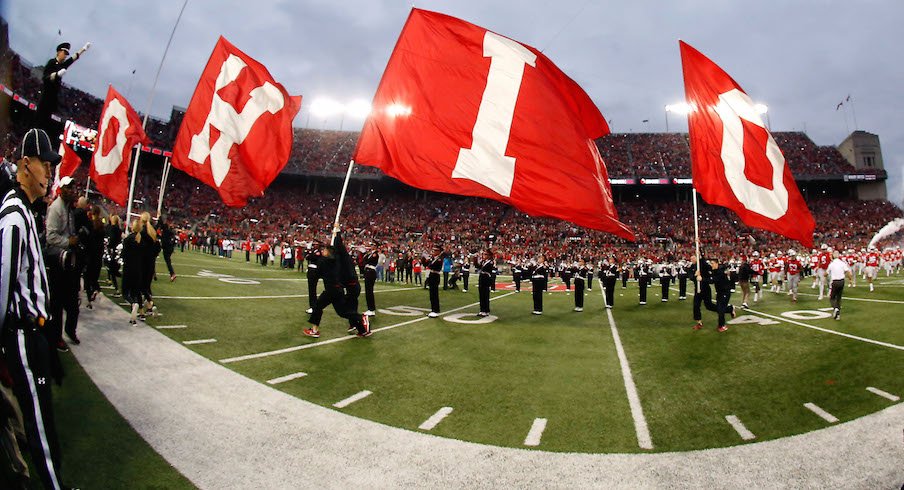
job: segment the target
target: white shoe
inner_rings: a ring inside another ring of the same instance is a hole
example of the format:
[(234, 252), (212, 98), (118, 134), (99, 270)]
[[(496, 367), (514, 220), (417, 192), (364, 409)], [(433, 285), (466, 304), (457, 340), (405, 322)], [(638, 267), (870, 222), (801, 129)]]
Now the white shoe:
[(364, 313), (364, 315), (369, 316), (375, 316), (375, 312), (371, 310), (366, 310)]
[(607, 310), (608, 309), (612, 309), (613, 307), (610, 305), (606, 305)]
[(440, 315), (438, 313), (430, 311), (427, 315), (430, 318), (436, 318)]
[(306, 311), (307, 314), (312, 314), (313, 312), (313, 308), (308, 308)]
[(137, 322), (137, 317), (139, 306), (136, 302), (132, 304), (130, 322), (134, 324)]
[(823, 295), (819, 295), (818, 297), (818, 301), (821, 300), (823, 300)]
[(461, 290), (463, 293), (467, 293), (468, 291), (468, 289), (463, 289)]
[(639, 302), (640, 305), (646, 305), (646, 302)]
[(573, 311), (578, 312), (582, 312), (583, 310), (583, 308), (581, 307), (575, 307)]
[(537, 315), (542, 315), (542, 312), (540, 311), (535, 311), (537, 310), (533, 311), (532, 310), (532, 314)]
[(870, 292), (874, 292), (874, 288), (873, 284), (870, 284)]

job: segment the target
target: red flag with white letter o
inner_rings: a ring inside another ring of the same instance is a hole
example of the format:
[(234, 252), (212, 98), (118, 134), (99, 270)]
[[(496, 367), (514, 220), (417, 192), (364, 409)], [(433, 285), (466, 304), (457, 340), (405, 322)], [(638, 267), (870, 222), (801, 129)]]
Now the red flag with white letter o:
[(384, 72), (353, 157), (356, 163), (378, 167), (385, 173), (418, 188), (488, 198), (508, 203), (531, 215), (554, 217), (633, 240), (633, 232), (618, 220), (605, 165), (593, 140), (610, 132), (605, 120), (588, 95), (538, 50), (488, 30), (446, 15), (413, 8)]
[(746, 225), (773, 232), (798, 241), (808, 248), (812, 247), (815, 222), (800, 193), (793, 176), (777, 144), (763, 123), (761, 115), (750, 98), (736, 82), (718, 66), (694, 48), (679, 40), (687, 102), (690, 106), (688, 117), (693, 179), (694, 186), (706, 202), (732, 209)]
[(261, 196), (264, 190), (287, 164), (293, 140), (292, 121), (300, 109), (301, 97), (289, 95), (285, 88), (273, 79), (266, 67), (235, 47), (224, 38), (220, 37), (202, 74), (184, 117), (173, 150), (172, 164), (217, 190), (225, 204), (232, 207), (244, 207), (249, 197)]
[(128, 198), (128, 175), (131, 159), (131, 153), (135, 145), (150, 142), (143, 129), (141, 119), (125, 98), (110, 85), (108, 90), (98, 129), (97, 142), (90, 166), (90, 176), (98, 191), (121, 206), (125, 206)]

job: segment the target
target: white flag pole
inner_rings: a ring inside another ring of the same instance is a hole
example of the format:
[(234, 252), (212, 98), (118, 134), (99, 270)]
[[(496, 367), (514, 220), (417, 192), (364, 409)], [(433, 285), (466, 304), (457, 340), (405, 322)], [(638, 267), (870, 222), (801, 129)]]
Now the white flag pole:
[(163, 201), (168, 178), (171, 166), (169, 157), (166, 157), (165, 160), (161, 180), (160, 190), (158, 199), (157, 214), (158, 219), (161, 214)]
[(344, 202), (350, 178), (354, 165), (354, 160), (350, 160), (349, 165), (346, 176), (343, 186), (338, 206), (336, 217), (334, 224), (330, 243), (333, 244), (338, 231), (340, 217)]
[(87, 199), (89, 195), (91, 179), (90, 178), (90, 173), (87, 179), (85, 197)]
[[(148, 104), (142, 124), (142, 129), (146, 128), (146, 124), (150, 113), (160, 73), (173, 38), (180, 21), (189, 0), (185, 0), (172, 30), (156, 73), (154, 82), (150, 91)], [(127, 212), (126, 219), (127, 221), (131, 219), (132, 200), (133, 198), (140, 152), (140, 144), (134, 160), (130, 182), (129, 199), (127, 205)]]
[[(697, 268), (696, 270), (698, 274), (702, 274), (700, 262), (700, 246), (699, 235), (698, 214), (697, 195), (695, 187), (692, 187), (694, 217), (695, 250)], [(699, 292), (701, 287), (700, 280), (697, 280), (697, 291)]]
[(141, 143), (135, 147), (135, 153), (131, 176), (128, 200), (127, 204), (126, 223), (126, 230), (130, 229), (134, 191), (136, 177), (140, 154), (141, 152)]

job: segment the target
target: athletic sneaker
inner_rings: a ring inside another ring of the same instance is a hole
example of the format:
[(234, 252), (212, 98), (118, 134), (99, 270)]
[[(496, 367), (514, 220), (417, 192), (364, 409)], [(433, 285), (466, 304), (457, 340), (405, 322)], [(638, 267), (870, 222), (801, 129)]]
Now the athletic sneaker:
[(430, 318), (435, 318), (439, 317), (439, 314), (431, 311), (426, 315)]
[(477, 315), (477, 316), (482, 317), (488, 317), (490, 314), (487, 312), (479, 312)]
[(582, 312), (583, 310), (583, 308), (581, 307), (575, 307), (574, 310), (576, 312)]
[(308, 308), (306, 311), (307, 314), (312, 314), (313, 312), (313, 308)]
[(749, 309), (749, 307), (748, 303), (744, 302), (746, 303), (742, 303), (742, 308), (745, 309)]
[(362, 324), (364, 328), (364, 333), (369, 333), (370, 331), (370, 327), (369, 318), (366, 314), (362, 314)]
[(320, 336), (320, 332), (309, 328), (303, 330), (303, 334), (307, 336), (315, 338), (319, 338)]
[(66, 342), (61, 339), (60, 339), (56, 345), (56, 349), (60, 352), (69, 352), (70, 350)]
[(175, 274), (171, 274), (170, 277), (170, 281), (173, 282), (176, 280), (176, 276)]
[(834, 315), (833, 315), (835, 320), (840, 320), (840, 309), (836, 308), (834, 308)]
[(539, 311), (534, 310), (533, 312), (532, 310), (532, 314), (537, 315), (542, 315), (542, 313), (543, 312)]
[(703, 328), (703, 324), (702, 321), (697, 321), (693, 327), (693, 330), (699, 330)]
[(461, 292), (466, 293), (468, 292), (468, 289), (462, 289)]
[(612, 309), (613, 307), (610, 305), (606, 305), (607, 310), (608, 309)]
[(640, 301), (642, 302), (639, 302), (640, 305), (646, 305), (646, 302)]
[(369, 330), (366, 331), (362, 333), (358, 333), (356, 334), (357, 336), (362, 338), (366, 338), (371, 336), (373, 332)]
[(353, 326), (354, 325), (349, 325), (347, 332), (350, 335), (355, 334), (358, 332), (357, 327)]
[(375, 316), (375, 312), (371, 310), (366, 310), (364, 313), (364, 315), (369, 316)]
[(724, 332), (728, 330), (728, 326), (727, 325), (723, 325), (719, 327), (718, 327), (717, 331), (720, 332)]
[(663, 298), (662, 300), (661, 298), (661, 302), (668, 302), (668, 299)]

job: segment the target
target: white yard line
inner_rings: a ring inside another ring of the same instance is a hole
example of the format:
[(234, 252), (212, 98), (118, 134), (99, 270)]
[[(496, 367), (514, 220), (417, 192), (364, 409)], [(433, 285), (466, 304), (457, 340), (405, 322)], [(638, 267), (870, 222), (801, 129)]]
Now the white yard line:
[(267, 380), (267, 383), (271, 385), (279, 384), (285, 382), (301, 378), (307, 376), (307, 374), (303, 372), (299, 372)]
[[(619, 334), (612, 313), (612, 309), (606, 308), (607, 315), (613, 337), (621, 368), (624, 383), (634, 424), (639, 447), (649, 450), (653, 449), (653, 445), (648, 426), (643, 411), (639, 396), (630, 369), (629, 363), (623, 347), (621, 343)], [(600, 292), (605, 301), (605, 295), (604, 288), (600, 287)]]
[(839, 419), (824, 410), (818, 406), (810, 402), (804, 404), (804, 408), (805, 407), (821, 418), (830, 423), (838, 423)]
[(182, 343), (186, 345), (194, 345), (201, 344), (214, 343), (218, 340), (210, 338), (212, 339), (203, 339), (195, 340), (183, 341)]
[(528, 434), (525, 439), (523, 444), (526, 446), (532, 446), (536, 447), (540, 444), (542, 435), (547, 425), (547, 419), (543, 418), (535, 418)]
[(751, 309), (747, 309), (746, 311), (759, 315), (808, 328), (864, 342), (900, 350), (904, 350), (904, 346), (897, 345), (857, 336), (820, 327), (810, 325), (782, 317), (768, 314)]
[(900, 400), (900, 397), (897, 396), (884, 391), (877, 388), (871, 387), (867, 387), (866, 390), (881, 397), (885, 398), (893, 402), (896, 402)]
[(337, 408), (344, 408), (353, 403), (367, 397), (373, 393), (366, 390), (355, 394), (332, 405)]
[[(848, 300), (855, 301), (874, 302), (878, 303), (899, 304), (904, 304), (904, 301), (892, 300), (871, 299), (865, 298), (852, 297), (845, 295), (842, 296), (842, 301), (846, 301)], [(804, 296), (819, 297), (816, 294), (804, 293), (799, 292), (798, 295)], [(824, 299), (828, 299), (827, 294)], [(774, 293), (777, 294), (784, 294), (783, 292), (781, 293)], [(847, 287), (844, 289), (847, 291)]]
[(157, 326), (154, 328), (161, 329), (184, 329), (188, 327), (187, 325), (165, 325), (163, 326)]
[(431, 430), (437, 426), (445, 417), (452, 413), (453, 409), (452, 407), (443, 407), (437, 411), (437, 412), (424, 422), (417, 428), (427, 431)]
[[(322, 341), (311, 343), (265, 352), (223, 359), (218, 362), (225, 364), (283, 354), (316, 347), (359, 338), (355, 336), (344, 336)], [(374, 333), (384, 331), (422, 321), (430, 319), (426, 315), (415, 319), (371, 330)], [(441, 313), (442, 316), (479, 305), (479, 302), (467, 305)], [(490, 298), (490, 301), (494, 301), (516, 293), (510, 292), (505, 294)]]
[(727, 422), (732, 426), (742, 439), (746, 441), (755, 439), (756, 437), (753, 433), (749, 431), (739, 419), (736, 415), (729, 415), (725, 417)]

